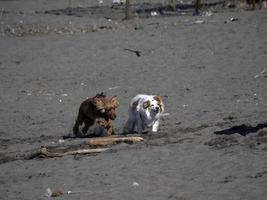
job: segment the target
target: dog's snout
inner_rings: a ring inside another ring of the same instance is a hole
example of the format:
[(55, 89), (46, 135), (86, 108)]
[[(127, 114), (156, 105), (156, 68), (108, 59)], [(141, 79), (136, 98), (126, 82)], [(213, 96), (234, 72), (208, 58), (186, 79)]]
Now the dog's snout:
[(116, 118), (116, 114), (113, 114), (113, 116), (112, 114), (110, 118), (113, 120), (117, 119)]
[(114, 110), (110, 110), (108, 113), (108, 115), (111, 120), (115, 120), (116, 118), (116, 114)]
[(157, 112), (160, 110), (158, 106), (156, 106), (155, 109), (156, 113)]

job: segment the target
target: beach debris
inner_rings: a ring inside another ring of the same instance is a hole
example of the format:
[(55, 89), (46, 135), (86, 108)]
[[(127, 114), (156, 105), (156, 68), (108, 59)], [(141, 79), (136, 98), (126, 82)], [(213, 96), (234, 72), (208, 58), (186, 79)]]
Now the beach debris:
[[(43, 93), (44, 95), (49, 96), (53, 96), (57, 95), (53, 92), (49, 92), (47, 93)], [(39, 93), (42, 93), (42, 91), (39, 91)]]
[(207, 17), (209, 17), (213, 15), (212, 11), (208, 10), (201, 12), (200, 16)]
[(61, 144), (65, 143), (65, 140), (64, 139), (60, 139), (59, 138), (58, 143)]
[(139, 183), (138, 182), (134, 182), (133, 181), (132, 186), (135, 188), (139, 187)]
[(32, 95), (31, 91), (27, 90), (21, 90), (21, 93), (23, 93), (27, 95), (27, 96), (31, 96)]
[(64, 191), (61, 187), (60, 189), (58, 189), (52, 192), (51, 197), (58, 197), (62, 195), (63, 195)]
[(108, 22), (111, 22), (112, 20), (112, 19), (108, 17), (103, 17), (106, 19), (107, 19)]
[(36, 158), (46, 158), (61, 157), (69, 155), (80, 155), (91, 154), (95, 154), (103, 152), (108, 150), (108, 148), (101, 148), (93, 149), (89, 148), (85, 149), (71, 150), (66, 149), (65, 152), (62, 152), (62, 150), (58, 151), (54, 150), (53, 152), (49, 150), (45, 147), (41, 147), (41, 148), (27, 156), (24, 158), (28, 160)]
[(206, 11), (203, 11), (199, 12), (201, 11), (196, 12), (196, 10), (193, 14), (193, 16), (194, 16), (209, 17), (213, 15), (212, 11), (208, 10), (204, 10)]
[(54, 191), (51, 190), (51, 188), (47, 188), (45, 194), (45, 196), (49, 198), (52, 197), (58, 197), (64, 194), (64, 192), (63, 188), (60, 188)]
[(49, 188), (47, 188), (45, 194), (46, 197), (50, 198), (52, 195), (52, 190)]
[(113, 90), (119, 88), (119, 86), (116, 86), (108, 88), (108, 90)]
[(112, 0), (112, 4), (116, 4), (121, 5), (126, 3), (126, 0)]
[(140, 25), (135, 25), (134, 28), (136, 30), (144, 30), (144, 26)]
[(135, 53), (139, 58), (141, 56), (141, 52), (137, 50), (134, 50), (126, 48), (124, 50)]
[[(49, 200), (52, 196), (54, 198), (59, 197), (66, 194), (69, 195), (82, 194), (91, 193), (95, 193), (95, 191), (89, 190), (74, 190), (74, 191), (72, 190), (64, 191), (63, 188), (60, 188), (54, 191), (53, 191), (49, 188), (47, 188), (45, 194), (45, 196), (49, 198)], [(108, 192), (112, 189), (107, 189), (109, 190), (104, 190), (107, 192)], [(103, 193), (103, 190), (102, 191)]]
[(126, 143), (131, 144), (141, 142), (145, 139), (139, 136), (123, 137), (112, 136), (114, 137), (106, 137), (96, 138), (92, 138), (86, 141), (86, 144), (93, 146), (103, 146), (112, 145), (120, 143)]
[[(28, 160), (36, 158), (46, 158), (61, 157), (69, 155), (82, 155), (93, 154), (93, 155), (107, 151), (110, 148), (92, 148), (93, 145), (94, 146), (105, 146), (112, 145), (124, 142), (125, 143), (131, 144), (141, 142), (145, 139), (139, 136), (128, 136), (130, 137), (123, 136), (125, 137), (117, 136), (113, 136), (111, 137), (92, 138), (88, 140), (85, 141), (86, 145), (90, 145), (91, 147), (81, 148), (79, 145), (79, 148), (74, 150), (69, 147), (68, 147), (64, 149), (60, 148), (56, 148), (50, 149), (46, 147), (40, 147), (42, 148), (36, 150), (32, 153), (28, 155), (27, 154), (24, 158)], [(63, 143), (66, 141), (64, 140), (59, 140), (59, 143)]]
[(4, 16), (4, 15), (6, 12), (4, 8), (1, 8), (1, 12), (0, 10), (1, 14), (0, 15), (1, 17)]
[(263, 123), (260, 123), (255, 126), (250, 125), (246, 124), (242, 124), (240, 125), (234, 126), (230, 128), (219, 131), (215, 131), (214, 134), (219, 135), (231, 135), (237, 133), (243, 136), (245, 136), (250, 133), (256, 132), (262, 129), (267, 128), (267, 122)]
[(198, 24), (204, 24), (206, 22), (203, 20), (197, 20), (193, 23)]
[(231, 17), (229, 20), (224, 21), (224, 24), (231, 22), (238, 21), (238, 18)]
[(170, 113), (164, 113), (159, 116), (165, 117), (170, 115)]
[(99, 29), (110, 30), (114, 29), (110, 26), (106, 26), (102, 25), (104, 26), (99, 26), (98, 29), (101, 30)]
[(168, 199), (175, 200), (186, 200), (186, 198), (182, 196), (178, 191), (176, 194), (173, 194), (169, 195)]
[(120, 2), (120, 0), (112, 0), (112, 3), (115, 4), (119, 4)]
[(254, 78), (258, 78), (259, 77), (266, 72), (267, 72), (267, 67), (265, 67), (260, 73), (260, 74), (255, 75)]
[(198, 15), (201, 13), (199, 11), (201, 7), (201, 0), (195, 0), (195, 10), (193, 15)]
[(231, 22), (236, 21), (239, 19), (237, 18), (232, 18), (234, 17), (230, 18), (230, 20)]
[(157, 16), (158, 14), (159, 13), (155, 11), (151, 11), (150, 15), (153, 17)]
[(35, 24), (28, 26), (23, 23), (19, 23), (18, 25), (14, 25), (14, 26), (7, 25), (0, 30), (0, 35), (6, 35), (15, 37), (32, 36), (46, 35), (49, 34), (49, 35), (54, 34), (68, 34), (83, 33), (87, 33), (96, 32), (102, 30), (113, 30), (112, 26), (98, 26), (94, 24), (92, 25), (74, 26), (72, 23), (67, 25), (54, 27), (46, 25)]
[(203, 20), (194, 20), (196, 21), (185, 20), (184, 23), (184, 25), (189, 26), (196, 24), (203, 24), (206, 22)]

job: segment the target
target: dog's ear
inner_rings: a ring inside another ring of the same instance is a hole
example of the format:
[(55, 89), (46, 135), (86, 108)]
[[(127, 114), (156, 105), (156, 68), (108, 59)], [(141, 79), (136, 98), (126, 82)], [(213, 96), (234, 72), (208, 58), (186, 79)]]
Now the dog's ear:
[(161, 96), (157, 96), (159, 95), (153, 97), (153, 99), (157, 101), (160, 108), (160, 112), (164, 111), (163, 110), (163, 105)]
[(99, 98), (95, 98), (94, 102), (93, 102), (97, 109), (97, 110), (101, 110), (105, 109), (105, 104), (102, 100), (102, 99)]
[(139, 100), (136, 101), (132, 103), (132, 107), (134, 107), (134, 108), (138, 106), (139, 102)]
[(148, 100), (149, 101), (145, 101), (143, 104), (143, 108), (146, 109), (150, 106), (150, 101)]
[(162, 98), (161, 97), (157, 95), (158, 96), (155, 96), (152, 98), (160, 103), (162, 102)]
[(118, 100), (116, 96), (113, 96), (110, 100), (113, 106), (116, 108), (120, 105), (119, 104)]

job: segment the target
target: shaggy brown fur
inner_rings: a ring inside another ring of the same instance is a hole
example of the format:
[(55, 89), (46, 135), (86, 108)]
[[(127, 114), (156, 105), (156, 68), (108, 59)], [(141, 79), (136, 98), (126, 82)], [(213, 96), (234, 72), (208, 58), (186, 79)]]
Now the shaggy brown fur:
[(108, 99), (105, 95), (101, 94), (97, 94), (95, 97), (89, 98), (82, 102), (80, 106), (77, 119), (73, 128), (73, 133), (76, 137), (80, 135), (79, 127), (84, 124), (84, 126), (82, 129), (82, 134), (86, 134), (90, 126), (92, 126), (96, 121), (107, 130), (108, 134), (112, 134), (113, 132), (113, 126), (110, 120), (114, 120), (116, 118), (116, 114), (115, 109), (119, 106), (118, 101), (116, 96), (115, 96), (110, 99)]
[(114, 127), (112, 123), (112, 120), (109, 119), (108, 121), (103, 118), (97, 118), (96, 121), (96, 123), (103, 127), (106, 131), (107, 131), (108, 135), (113, 135), (114, 133)]

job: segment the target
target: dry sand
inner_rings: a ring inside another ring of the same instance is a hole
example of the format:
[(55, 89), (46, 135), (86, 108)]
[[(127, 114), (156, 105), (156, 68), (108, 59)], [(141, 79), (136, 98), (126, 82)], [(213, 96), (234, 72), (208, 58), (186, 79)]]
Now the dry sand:
[[(63, 187), (65, 192), (72, 191), (71, 195), (65, 193), (57, 199), (144, 199), (159, 200), (168, 199), (185, 200), (189, 199), (208, 200), (261, 200), (267, 197), (267, 35), (267, 9), (253, 11), (221, 9), (210, 17), (178, 16), (160, 16), (123, 21), (113, 13), (105, 13), (101, 16), (78, 13), (82, 16), (45, 14), (44, 11), (65, 8), (67, 1), (37, 0), (14, 1), (2, 0), (0, 4), (0, 86), (0, 199), (47, 199), (45, 193), (47, 188), (55, 189)], [(125, 144), (116, 145), (109, 151), (93, 156), (68, 156), (59, 158), (24, 160), (24, 155), (41, 146), (65, 146), (82, 143), (84, 139), (75, 139), (61, 140), (64, 135), (70, 133), (81, 101), (103, 90), (108, 96), (117, 95), (120, 102), (117, 118), (114, 122), (118, 134), (122, 132), (122, 127), (126, 120), (128, 103), (133, 96), (139, 93), (160, 94), (163, 98), (168, 115), (163, 119), (158, 133), (149, 132), (144, 134), (145, 142), (133, 145)], [(93, 6), (87, 1), (77, 1), (74, 6)], [(141, 56), (125, 50), (125, 48), (141, 51)], [(229, 22), (231, 17), (237, 18), (237, 21)]]

